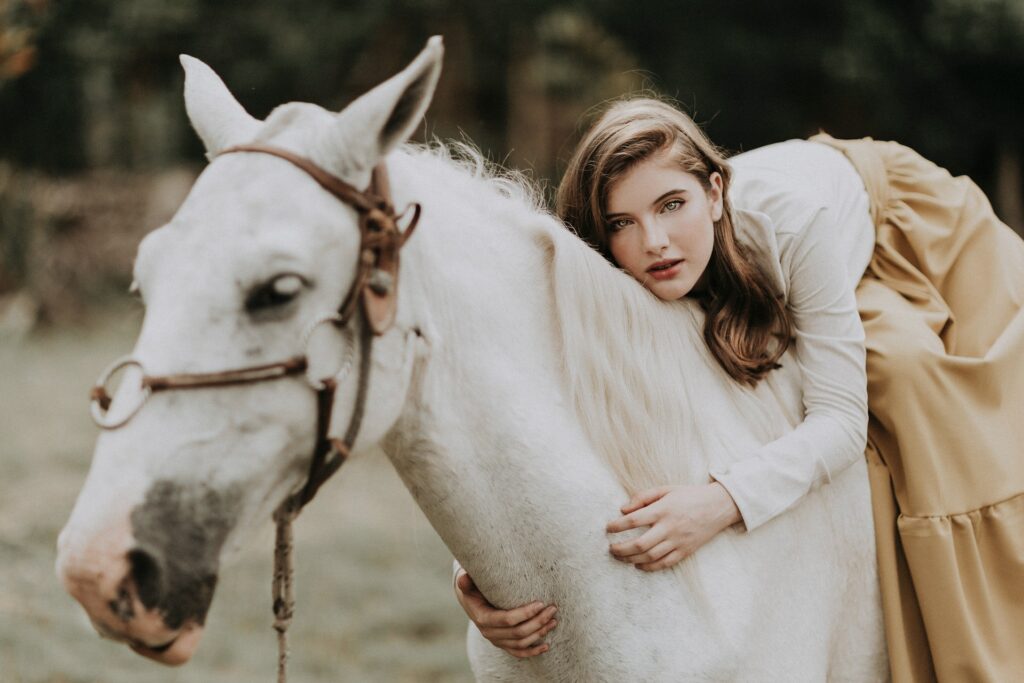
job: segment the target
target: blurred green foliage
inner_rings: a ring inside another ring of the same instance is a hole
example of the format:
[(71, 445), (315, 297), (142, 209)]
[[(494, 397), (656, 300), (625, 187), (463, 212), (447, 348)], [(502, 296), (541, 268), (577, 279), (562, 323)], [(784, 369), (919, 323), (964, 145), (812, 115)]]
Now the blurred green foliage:
[[(594, 74), (585, 68), (601, 50), (624, 49), (657, 89), (677, 98), (709, 126), (712, 137), (728, 148), (747, 148), (824, 128), (839, 134), (897, 138), (950, 165), (985, 178), (993, 173), (991, 159), (997, 146), (1020, 148), (1024, 92), (1024, 2), (1017, 0), (838, 0), (824, 4), (797, 0), (664, 0), (643, 2), (543, 0), (384, 0), (377, 2), (330, 2), (323, 0), (224, 2), (213, 0), (71, 0), (60, 2), (4, 0), (6, 24), (34, 30), (38, 57), (29, 71), (0, 80), (0, 128), (11, 133), (0, 138), (0, 155), (17, 163), (58, 172), (90, 165), (152, 166), (198, 156), (199, 150), (184, 121), (178, 94), (182, 80), (176, 56), (183, 52), (198, 56), (218, 70), (252, 114), (263, 117), (277, 103), (299, 99), (337, 108), (410, 58), (431, 33), (466, 35), (449, 48), (449, 61), (462, 61), (465, 82), (459, 92), (467, 119), (438, 123), (445, 133), (461, 129), (499, 155), (518, 141), (509, 139), (509, 67), (545, 41), (554, 14), (582, 17), (600, 30), (590, 39), (551, 51), (545, 63), (553, 97), (573, 97)], [(144, 133), (148, 122), (161, 143), (141, 143)], [(551, 170), (550, 160), (540, 160), (538, 167)], [(149, 120), (131, 109), (150, 110)]]
[(1010, 147), (1019, 157), (1022, 140), (1019, 122), (1024, 119), (1024, 2), (1013, 0), (844, 0), (826, 3), (808, 3), (797, 0), (754, 2), (691, 0), (687, 2), (643, 3), (644, 12), (633, 3), (610, 3), (599, 15), (631, 48), (641, 51), (643, 64), (657, 74), (663, 88), (697, 111), (697, 117), (709, 123), (711, 138), (731, 148), (748, 148), (825, 129), (838, 136), (866, 136), (900, 140), (959, 172), (967, 172), (985, 182), (992, 179), (996, 147)]
[[(824, 129), (837, 136), (899, 139), (954, 172), (970, 174), (988, 192), (1005, 221), (1024, 229), (1024, 0), (834, 0), (825, 4), (786, 0), (311, 0), (228, 2), (221, 0), (0, 0), (0, 172), (0, 298), (0, 318), (4, 293), (23, 288), (44, 254), (51, 261), (50, 273), (65, 273), (84, 245), (130, 242), (155, 224), (128, 224), (166, 213), (145, 204), (160, 194), (161, 173), (182, 163), (199, 165), (203, 151), (184, 114), (179, 53), (189, 53), (212, 65), (251, 114), (262, 118), (279, 103), (303, 99), (335, 110), (404, 66), (431, 34), (445, 35), (445, 72), (421, 135), (469, 138), (493, 158), (556, 183), (588, 113), (605, 100), (645, 86), (679, 100), (723, 147), (734, 152)], [(131, 186), (132, 205), (118, 211), (94, 210), (105, 183)], [(49, 292), (104, 289), (85, 285), (88, 273), (108, 266), (95, 262)], [(90, 254), (117, 253), (118, 273), (101, 280), (119, 282), (128, 277), (130, 254), (95, 246)], [(56, 192), (70, 197), (58, 213), (37, 204)], [(65, 247), (77, 249), (71, 256), (54, 258), (48, 252)], [(76, 182), (51, 187), (55, 176), (74, 176)], [(83, 178), (100, 168), (114, 175)], [(29, 293), (42, 300), (41, 285)], [(53, 223), (73, 227), (55, 232)]]

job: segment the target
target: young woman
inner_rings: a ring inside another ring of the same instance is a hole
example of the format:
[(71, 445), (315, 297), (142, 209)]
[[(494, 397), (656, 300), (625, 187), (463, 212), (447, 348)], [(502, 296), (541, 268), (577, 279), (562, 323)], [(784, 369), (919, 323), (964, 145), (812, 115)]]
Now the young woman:
[[(639, 538), (609, 545), (612, 556), (648, 572), (672, 567), (730, 525), (741, 524), (750, 534), (864, 455), (867, 446), (888, 646), (894, 680), (964, 677), (1000, 681), (1024, 670), (1024, 658), (1012, 640), (1024, 627), (1024, 603), (1017, 592), (1024, 579), (1024, 466), (1014, 454), (1024, 438), (1019, 416), (1024, 395), (1024, 243), (996, 218), (981, 192), (967, 178), (955, 178), (903, 146), (866, 140), (845, 143), (824, 135), (767, 146), (726, 160), (687, 115), (664, 103), (646, 98), (615, 103), (593, 126), (578, 147), (558, 191), (557, 213), (586, 241), (664, 301), (694, 296), (706, 311), (704, 335), (709, 350), (733, 381), (756, 386), (791, 346), (802, 371), (804, 421), (792, 431), (727, 469), (710, 471), (707, 485), (662, 487), (638, 493), (607, 526), (608, 533), (644, 527)], [(459, 602), (485, 637), (514, 656), (534, 656), (547, 650), (542, 638), (557, 625), (556, 608), (536, 603), (505, 611), (492, 607), (460, 568), (454, 585)]]

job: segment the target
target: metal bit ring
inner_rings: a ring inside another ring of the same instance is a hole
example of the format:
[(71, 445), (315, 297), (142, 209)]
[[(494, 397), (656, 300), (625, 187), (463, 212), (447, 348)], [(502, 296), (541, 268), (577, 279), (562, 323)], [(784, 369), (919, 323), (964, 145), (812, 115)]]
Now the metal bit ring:
[(125, 367), (135, 366), (145, 375), (144, 369), (141, 362), (130, 356), (125, 356), (116, 360), (102, 372), (94, 388), (90, 404), (90, 412), (93, 420), (101, 429), (110, 430), (121, 427), (137, 414), (152, 392), (151, 388), (143, 384), (140, 388), (142, 392), (137, 404), (121, 419), (117, 421), (107, 421), (108, 408), (103, 406), (98, 393), (110, 399), (106, 391), (106, 385), (114, 374)]
[[(327, 323), (337, 325), (343, 322), (343, 318), (337, 313), (332, 312), (324, 314), (315, 318), (309, 323), (304, 331), (302, 341), (303, 349), (307, 362), (305, 377), (308, 384), (312, 389), (319, 391), (325, 387), (325, 379), (316, 378), (312, 374), (312, 363), (310, 362), (309, 347), (313, 335), (318, 327)], [(353, 356), (353, 346), (350, 342), (347, 346), (345, 357), (340, 367), (328, 377), (339, 381), (351, 368)], [(343, 332), (347, 337), (351, 337), (350, 328), (346, 327)]]

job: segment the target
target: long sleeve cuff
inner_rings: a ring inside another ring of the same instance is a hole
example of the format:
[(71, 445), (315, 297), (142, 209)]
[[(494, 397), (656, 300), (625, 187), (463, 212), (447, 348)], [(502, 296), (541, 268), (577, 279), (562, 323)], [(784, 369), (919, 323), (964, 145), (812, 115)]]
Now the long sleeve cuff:
[(741, 522), (733, 527), (739, 530), (750, 531), (763, 524), (774, 516), (774, 506), (768, 505), (763, 491), (757, 490), (756, 477), (754, 481), (754, 486), (749, 486), (750, 478), (745, 476), (743, 472), (737, 472), (735, 466), (731, 468), (724, 467), (712, 468), (709, 473), (713, 480), (722, 485), (733, 499), (741, 515)]
[[(717, 466), (709, 469), (710, 476), (727, 490), (738, 507), (747, 531), (751, 531), (794, 506), (816, 487), (830, 482), (833, 476), (846, 467), (863, 452), (862, 442), (854, 439), (834, 420), (823, 416), (808, 418), (792, 432), (760, 449), (750, 457), (724, 466)], [(823, 448), (820, 444), (829, 444), (831, 448)]]

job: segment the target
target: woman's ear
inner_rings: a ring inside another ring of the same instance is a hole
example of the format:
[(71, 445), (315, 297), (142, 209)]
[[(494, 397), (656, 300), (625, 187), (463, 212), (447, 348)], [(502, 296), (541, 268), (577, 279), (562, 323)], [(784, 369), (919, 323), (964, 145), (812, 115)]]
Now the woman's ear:
[(724, 209), (724, 183), (721, 174), (717, 172), (713, 172), (709, 178), (710, 187), (708, 191), (708, 198), (711, 205), (711, 216), (713, 221), (717, 221), (721, 220)]

